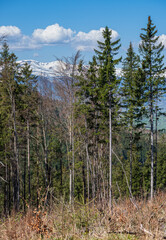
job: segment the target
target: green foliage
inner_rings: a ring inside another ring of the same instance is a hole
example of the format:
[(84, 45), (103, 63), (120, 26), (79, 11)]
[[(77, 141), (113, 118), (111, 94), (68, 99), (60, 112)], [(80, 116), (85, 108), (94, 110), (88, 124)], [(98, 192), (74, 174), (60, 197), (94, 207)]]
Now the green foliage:
[[(30, 205), (39, 208), (43, 206), (50, 208), (54, 202), (59, 202), (62, 198), (67, 202), (70, 198), (71, 190), (75, 201), (84, 203), (93, 201), (94, 204), (108, 202), (109, 190), (109, 115), (111, 111), (113, 148), (122, 163), (121, 164), (113, 154), (112, 190), (114, 199), (125, 198), (129, 196), (129, 191), (126, 181), (126, 177), (130, 184), (133, 196), (137, 197), (143, 194), (149, 194), (150, 185), (151, 155), (149, 148), (149, 130), (144, 128), (144, 116), (150, 118), (156, 110), (156, 122), (160, 114), (158, 103), (165, 91), (165, 79), (163, 74), (165, 69), (163, 62), (164, 58), (162, 54), (163, 46), (158, 40), (156, 28), (149, 17), (147, 26), (141, 35), (141, 43), (139, 48), (141, 56), (136, 54), (131, 43), (126, 53), (126, 57), (123, 61), (122, 78), (116, 76), (116, 66), (122, 59), (116, 57), (120, 47), (120, 40), (113, 41), (112, 32), (107, 26), (103, 32), (103, 41), (98, 41), (98, 48), (88, 66), (84, 67), (82, 59), (77, 67), (77, 55), (71, 70), (71, 65), (68, 60), (64, 66), (62, 61), (62, 68), (61, 77), (55, 81), (55, 86), (46, 79), (40, 79), (40, 90), (38, 86), (38, 81), (28, 64), (21, 66), (17, 63), (17, 57), (9, 51), (9, 47), (5, 41), (0, 54), (0, 176), (0, 214), (9, 215), (15, 204), (15, 192), (19, 187), (19, 203), (20, 209), (26, 211)], [(164, 190), (166, 186), (166, 174), (165, 135), (163, 131), (162, 135), (158, 133), (157, 156), (155, 168), (157, 173), (156, 182), (156, 189)], [(83, 203), (77, 213), (71, 212), (73, 223), (72, 227), (76, 226), (81, 232), (83, 228), (83, 235), (87, 237), (91, 222), (89, 218), (90, 210)], [(115, 239), (122, 236), (112, 235)], [(72, 190), (68, 187), (72, 181)], [(155, 121), (151, 118), (151, 125)], [(125, 237), (126, 239), (130, 239), (129, 235)], [(95, 214), (92, 219), (96, 219)]]

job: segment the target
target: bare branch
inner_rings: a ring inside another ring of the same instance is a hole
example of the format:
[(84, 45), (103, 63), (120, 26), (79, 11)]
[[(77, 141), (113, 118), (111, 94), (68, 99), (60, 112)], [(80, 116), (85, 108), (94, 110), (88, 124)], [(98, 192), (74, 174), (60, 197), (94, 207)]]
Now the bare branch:
[(0, 176), (0, 179), (5, 182), (8, 183), (4, 178)]
[(4, 167), (7, 167), (3, 164), (0, 160), (0, 164)]
[(131, 197), (130, 200), (137, 209), (138, 209), (138, 207), (134, 201), (134, 198), (132, 194), (131, 189), (129, 185), (128, 179), (126, 173), (126, 172), (123, 165), (122, 161), (120, 159), (114, 151), (112, 148), (112, 152), (116, 157), (117, 159), (120, 163), (122, 167), (122, 169), (124, 173), (126, 180), (127, 186)]

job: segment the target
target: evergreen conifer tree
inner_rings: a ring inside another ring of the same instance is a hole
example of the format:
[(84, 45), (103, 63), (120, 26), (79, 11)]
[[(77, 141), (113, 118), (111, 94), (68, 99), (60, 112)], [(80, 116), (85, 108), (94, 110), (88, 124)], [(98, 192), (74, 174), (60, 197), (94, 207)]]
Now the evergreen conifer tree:
[(150, 122), (150, 132), (151, 138), (150, 142), (151, 148), (151, 199), (153, 199), (154, 191), (154, 112), (155, 108), (154, 107), (155, 101), (159, 99), (163, 93), (164, 91), (164, 85), (165, 83), (162, 75), (163, 75), (165, 68), (164, 68), (162, 51), (164, 47), (162, 43), (158, 43), (159, 37), (160, 36), (156, 36), (157, 32), (156, 26), (152, 23), (151, 17), (149, 15), (148, 19), (147, 28), (143, 28), (143, 33), (140, 34), (141, 42), (139, 49), (142, 56), (142, 67), (145, 74), (146, 80), (146, 95), (148, 103), (149, 108), (148, 115)]
[(17, 58), (16, 58), (15, 54), (9, 52), (9, 48), (6, 42), (4, 42), (1, 53), (0, 54), (0, 59), (1, 73), (0, 78), (2, 94), (2, 97), (5, 108), (8, 114), (9, 114), (7, 118), (9, 117), (8, 121), (10, 122), (9, 124), (10, 132), (9, 139), (13, 139), (9, 141), (11, 141), (13, 146), (13, 151), (11, 148), (10, 151), (10, 155), (12, 160), (11, 162), (13, 173), (12, 171), (13, 191), (13, 201), (14, 207), (16, 211), (19, 209), (20, 195), (20, 188), (19, 167), (19, 160), (18, 145), (17, 116), (17, 106), (19, 102), (19, 94), (21, 89), (20, 85), (19, 70), (18, 65), (16, 62)]
[(95, 50), (96, 55), (99, 62), (99, 87), (100, 91), (99, 94), (101, 105), (102, 110), (108, 111), (109, 109), (109, 202), (110, 210), (112, 207), (112, 129), (113, 121), (115, 121), (115, 117), (117, 113), (118, 100), (119, 100), (116, 94), (119, 86), (120, 81), (116, 76), (115, 69), (115, 65), (119, 63), (120, 60), (121, 62), (121, 58), (117, 59), (114, 59), (115, 55), (117, 55), (120, 47), (120, 39), (119, 39), (115, 41), (112, 40), (112, 30), (110, 30), (107, 26), (103, 31), (103, 36), (104, 42), (98, 41), (98, 46), (99, 50)]
[(123, 96), (122, 101), (122, 107), (124, 108), (123, 115), (123, 119), (124, 123), (128, 128), (129, 133), (129, 137), (130, 161), (130, 189), (132, 192), (132, 170), (133, 148), (133, 144), (138, 140), (140, 133), (140, 128), (144, 124), (141, 124), (144, 106), (144, 96), (145, 78), (143, 73), (139, 67), (140, 65), (140, 60), (138, 55), (136, 55), (133, 49), (132, 43), (131, 42), (127, 51), (127, 55), (123, 62), (123, 69), (122, 67), (123, 78), (121, 90), (121, 96)]

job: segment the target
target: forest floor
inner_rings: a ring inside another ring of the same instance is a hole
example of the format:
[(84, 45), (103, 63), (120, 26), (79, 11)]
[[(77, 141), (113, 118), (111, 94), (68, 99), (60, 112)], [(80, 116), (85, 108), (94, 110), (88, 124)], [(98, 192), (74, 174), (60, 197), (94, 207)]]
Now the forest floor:
[(63, 202), (55, 204), (48, 212), (42, 208), (39, 210), (33, 209), (27, 209), (27, 213), (18, 213), (6, 218), (1, 218), (0, 223), (0, 239), (5, 240), (37, 240), (41, 239), (62, 240), (79, 240), (83, 239), (92, 240), (149, 240), (154, 239), (158, 240), (162, 239), (166, 239), (166, 193), (161, 193), (156, 195), (153, 201), (147, 200), (134, 200), (134, 202), (129, 199), (124, 200), (114, 201), (113, 211), (111, 215), (109, 208), (108, 208), (105, 203), (95, 205), (93, 202), (86, 204), (75, 203), (74, 207), (63, 203)]

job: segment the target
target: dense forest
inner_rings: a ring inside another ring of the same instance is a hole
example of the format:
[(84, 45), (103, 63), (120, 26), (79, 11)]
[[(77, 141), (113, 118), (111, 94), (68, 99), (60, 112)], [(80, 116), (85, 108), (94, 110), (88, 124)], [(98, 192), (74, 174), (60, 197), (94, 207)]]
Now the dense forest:
[[(160, 102), (166, 91), (166, 85), (164, 59), (163, 51), (164, 47), (158, 40), (156, 27), (149, 16), (147, 26), (141, 30), (139, 50), (139, 54), (135, 53), (131, 42), (124, 59), (116, 57), (121, 46), (120, 39), (113, 41), (112, 32), (107, 26), (103, 32), (103, 42), (98, 42), (98, 48), (94, 51), (94, 55), (89, 64), (85, 65), (79, 52), (72, 56), (59, 61), (59, 68), (52, 83), (44, 77), (38, 78), (32, 74), (31, 67), (27, 64), (20, 66), (17, 62), (16, 54), (10, 52), (8, 44), (4, 41), (0, 54), (0, 216), (8, 216), (14, 211), (26, 211), (30, 207), (39, 209), (42, 205), (49, 209), (59, 199), (74, 205), (75, 201), (83, 204), (88, 202), (101, 203), (106, 202), (111, 209), (114, 201), (128, 197), (133, 201), (139, 198), (152, 199), (158, 191), (164, 191), (166, 187), (166, 136), (165, 129), (157, 129), (160, 118), (165, 116), (165, 109), (160, 109)], [(122, 61), (122, 72), (121, 77), (116, 75), (116, 65)]]

